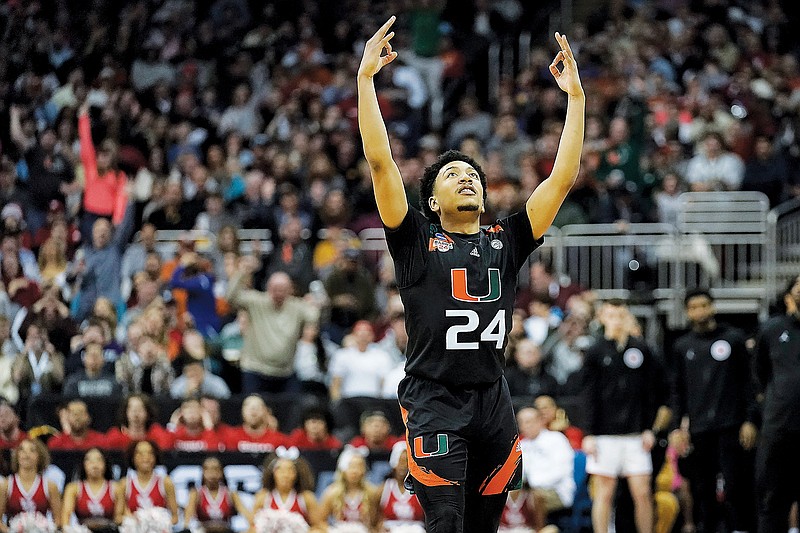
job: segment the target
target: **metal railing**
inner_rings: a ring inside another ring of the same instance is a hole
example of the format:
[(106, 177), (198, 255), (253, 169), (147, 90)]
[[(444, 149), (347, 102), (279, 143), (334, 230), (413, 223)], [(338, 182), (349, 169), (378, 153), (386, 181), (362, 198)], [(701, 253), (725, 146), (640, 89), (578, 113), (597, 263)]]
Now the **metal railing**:
[[(770, 212), (767, 198), (762, 193), (731, 192), (727, 193), (686, 193), (679, 198), (681, 207), (677, 224), (581, 224), (549, 229), (543, 245), (534, 256), (551, 264), (556, 273), (596, 292), (600, 298), (625, 298), (638, 310), (636, 314), (649, 321), (660, 316), (665, 317), (670, 328), (684, 325), (683, 299), (687, 290), (697, 287), (709, 288), (716, 300), (716, 305), (721, 313), (756, 313), (765, 318), (778, 282), (800, 272), (800, 200)], [(527, 286), (527, 268), (520, 273), (521, 286)], [(377, 249), (376, 234), (370, 234), (370, 248)]]

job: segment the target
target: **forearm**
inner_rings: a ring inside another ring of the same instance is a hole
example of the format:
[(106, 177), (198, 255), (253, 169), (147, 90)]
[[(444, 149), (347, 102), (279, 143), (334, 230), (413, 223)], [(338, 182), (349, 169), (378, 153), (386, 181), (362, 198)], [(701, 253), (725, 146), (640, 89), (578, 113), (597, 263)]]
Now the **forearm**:
[(385, 168), (392, 163), (392, 158), (388, 134), (379, 107), (377, 96), (372, 77), (359, 74), (357, 78), (358, 94), (358, 119), (365, 157), (370, 166), (374, 170)]
[(582, 92), (580, 95), (568, 97), (567, 111), (566, 118), (552, 172), (549, 179), (554, 180), (567, 191), (571, 188), (577, 177), (580, 165), (584, 136), (585, 108), (585, 96)]
[[(78, 123), (78, 129), (80, 145), (80, 154), (82, 162), (84, 166), (84, 176), (87, 188), (90, 184), (89, 179), (94, 177), (96, 173), (94, 170), (96, 166), (96, 156), (91, 134), (91, 125), (89, 115), (85, 113), (79, 116)], [(93, 168), (93, 172), (89, 172), (89, 168)]]

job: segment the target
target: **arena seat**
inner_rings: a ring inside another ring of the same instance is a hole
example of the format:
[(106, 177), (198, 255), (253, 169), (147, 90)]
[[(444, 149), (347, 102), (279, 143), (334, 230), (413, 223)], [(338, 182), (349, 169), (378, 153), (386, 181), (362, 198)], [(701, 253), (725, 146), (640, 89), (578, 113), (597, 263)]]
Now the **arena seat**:
[(354, 436), (360, 433), (360, 418), (364, 412), (375, 411), (382, 411), (388, 419), (391, 426), (391, 434), (396, 435), (405, 435), (405, 429), (397, 400), (391, 399), (382, 399), (367, 397), (352, 397), (343, 399), (332, 404), (331, 409), (334, 419), (335, 434), (342, 442), (346, 443)]

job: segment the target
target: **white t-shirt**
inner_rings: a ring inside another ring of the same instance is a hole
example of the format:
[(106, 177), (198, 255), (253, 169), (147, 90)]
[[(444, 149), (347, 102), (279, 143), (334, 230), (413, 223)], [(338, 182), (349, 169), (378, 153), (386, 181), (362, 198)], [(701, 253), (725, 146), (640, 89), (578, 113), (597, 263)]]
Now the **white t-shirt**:
[(533, 488), (550, 489), (555, 490), (565, 507), (569, 507), (573, 504), (576, 487), (574, 479), (574, 452), (567, 438), (560, 432), (543, 429), (536, 439), (524, 439), (520, 441), (523, 460), (523, 474), (529, 486)]
[(341, 386), (341, 394), (342, 398), (361, 396), (378, 398), (381, 396), (383, 381), (385, 377), (394, 366), (391, 356), (385, 351), (373, 344), (368, 347), (363, 353), (356, 348), (342, 348), (335, 353), (330, 364), (329, 371), (332, 378), (338, 377), (342, 379)]

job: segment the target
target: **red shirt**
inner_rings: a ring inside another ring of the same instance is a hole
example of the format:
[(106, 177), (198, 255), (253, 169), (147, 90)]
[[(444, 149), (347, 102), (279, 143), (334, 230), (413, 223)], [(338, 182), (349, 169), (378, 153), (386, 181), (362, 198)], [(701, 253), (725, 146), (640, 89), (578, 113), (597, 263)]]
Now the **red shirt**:
[(88, 114), (80, 114), (78, 121), (78, 126), (80, 145), (80, 154), (84, 170), (84, 183), (83, 204), (84, 210), (95, 215), (110, 216), (115, 225), (120, 224), (124, 216), (128, 200), (126, 191), (127, 177), (123, 171), (108, 170), (100, 176), (97, 166), (96, 151), (92, 141), (90, 120)]
[(259, 436), (255, 436), (248, 434), (242, 426), (231, 428), (226, 432), (224, 444), (226, 450), (231, 451), (237, 451), (247, 453), (266, 453), (274, 451), (278, 446), (287, 445), (287, 436), (279, 432), (267, 429)]
[[(107, 449), (124, 450), (134, 441), (123, 428), (117, 427), (113, 427), (105, 434), (105, 443), (103, 447)], [(171, 448), (173, 437), (168, 431), (158, 424), (153, 423), (147, 430), (144, 440), (148, 440), (156, 443), (159, 448), (163, 450)]]
[(404, 440), (404, 437), (388, 436), (382, 445), (375, 447), (370, 447), (367, 443), (363, 435), (357, 435), (350, 441), (350, 445), (356, 447), (369, 447), (367, 448), (383, 451), (391, 451), (393, 447), (396, 443)]
[(78, 485), (78, 497), (75, 506), (74, 512), (80, 523), (91, 518), (105, 518), (110, 520), (114, 518), (114, 510), (115, 506), (114, 497), (112, 486), (108, 481), (104, 483), (98, 494), (93, 494), (87, 482), (80, 481)]
[(301, 515), (308, 523), (308, 513), (304, 498), (293, 490), (289, 494), (286, 500), (284, 501), (277, 490), (273, 490), (267, 496), (268, 502), (264, 507), (275, 510), (283, 510), (292, 513)]
[(16, 437), (11, 440), (7, 440), (0, 435), (0, 449), (9, 449), (16, 448), (23, 440), (27, 438), (27, 432), (19, 430)]
[(157, 507), (166, 508), (166, 493), (164, 485), (164, 479), (153, 473), (147, 487), (141, 487), (135, 473), (131, 472), (126, 478), (125, 501), (129, 510), (133, 513), (139, 509), (147, 509)]
[(380, 502), (383, 515), (386, 520), (413, 521), (421, 522), (424, 521), (424, 514), (421, 506), (416, 496), (408, 491), (401, 492), (395, 479), (386, 479), (382, 493)]
[(577, 451), (582, 449), (582, 443), (584, 435), (582, 430), (575, 426), (569, 426), (562, 431), (562, 432), (567, 438), (569, 442), (573, 449)]
[(226, 487), (221, 485), (218, 490), (216, 498), (212, 497), (210, 492), (207, 487), (202, 486), (198, 492), (198, 497), (196, 513), (197, 517), (200, 522), (216, 521), (229, 521), (235, 513), (233, 502), (230, 493)]
[(340, 440), (332, 435), (329, 434), (327, 438), (324, 441), (320, 442), (311, 441), (303, 428), (296, 428), (288, 437), (289, 444), (303, 450), (337, 450), (342, 448), (342, 444)]
[(190, 433), (185, 426), (179, 426), (172, 434), (173, 438), (172, 443), (172, 448), (179, 451), (196, 452), (206, 452), (210, 451), (215, 452), (220, 450), (221, 443), (216, 433), (212, 430), (204, 430), (199, 433)]
[(100, 448), (105, 447), (105, 437), (102, 433), (92, 430), (88, 430), (86, 436), (80, 440), (75, 440), (73, 435), (61, 434), (50, 438), (48, 442), (48, 447), (52, 450), (87, 450), (96, 447)]

